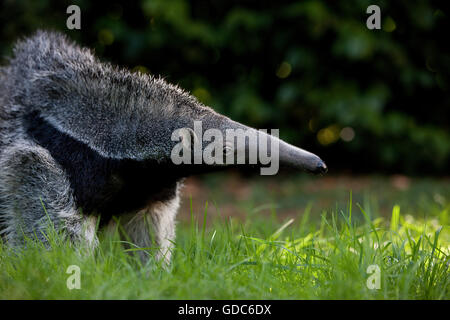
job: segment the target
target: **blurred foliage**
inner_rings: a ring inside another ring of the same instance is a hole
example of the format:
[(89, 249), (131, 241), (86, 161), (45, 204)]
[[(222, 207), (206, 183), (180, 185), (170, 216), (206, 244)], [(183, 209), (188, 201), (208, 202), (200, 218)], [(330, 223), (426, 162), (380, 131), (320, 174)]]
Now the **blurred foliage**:
[[(158, 74), (190, 91), (206, 104), (236, 120), (258, 128), (279, 128), (281, 137), (321, 155), (333, 170), (348, 169), (353, 171), (400, 172), (411, 174), (448, 174), (450, 167), (450, 135), (449, 130), (450, 108), (450, 60), (448, 34), (449, 16), (441, 1), (387, 1), (365, 0), (343, 1), (270, 1), (143, 0), (120, 3), (112, 1), (40, 1), (2, 0), (0, 7), (0, 53), (4, 56), (10, 53), (12, 43), (19, 37), (29, 34), (39, 28), (61, 30), (77, 41), (92, 48), (103, 58), (137, 71)], [(78, 4), (82, 11), (82, 30), (66, 30), (66, 9), (69, 4)], [(382, 30), (366, 29), (367, 7), (372, 4), (380, 5), (382, 17)]]

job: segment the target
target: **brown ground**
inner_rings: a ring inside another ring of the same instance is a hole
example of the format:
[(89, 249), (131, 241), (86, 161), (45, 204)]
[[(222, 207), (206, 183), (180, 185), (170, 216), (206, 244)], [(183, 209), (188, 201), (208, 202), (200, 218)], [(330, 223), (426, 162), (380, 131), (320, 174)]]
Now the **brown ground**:
[(202, 222), (206, 203), (208, 201), (208, 222), (213, 217), (245, 219), (251, 212), (270, 216), (275, 210), (277, 215), (282, 221), (290, 217), (297, 217), (303, 213), (308, 204), (312, 205), (311, 213), (319, 216), (322, 210), (330, 211), (335, 209), (346, 211), (351, 189), (354, 209), (359, 202), (364, 207), (364, 203), (375, 201), (380, 213), (384, 215), (390, 215), (393, 205), (400, 204), (403, 212), (419, 213), (423, 201), (431, 201), (438, 207), (448, 206), (450, 191), (450, 178), (436, 180), (411, 178), (400, 174), (386, 177), (372, 176), (329, 175), (322, 177), (317, 177), (301, 175), (273, 177), (244, 177), (232, 172), (231, 173), (189, 178), (186, 182), (184, 189), (179, 217), (180, 221), (188, 221), (190, 217), (190, 199), (192, 199), (192, 208), (195, 216)]

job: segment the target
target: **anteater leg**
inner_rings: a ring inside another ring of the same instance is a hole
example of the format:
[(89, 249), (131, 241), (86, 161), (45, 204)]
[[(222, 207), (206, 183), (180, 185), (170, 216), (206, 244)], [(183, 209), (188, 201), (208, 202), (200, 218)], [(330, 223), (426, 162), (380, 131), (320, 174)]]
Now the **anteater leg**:
[(69, 182), (64, 172), (51, 156), (48, 151), (36, 145), (23, 142), (3, 150), (0, 163), (0, 213), (1, 232), (8, 243), (15, 245), (21, 245), (26, 237), (37, 238), (42, 241), (47, 242), (46, 232), (49, 225), (53, 225), (56, 230), (65, 230), (67, 235), (74, 241), (84, 240), (91, 246), (96, 244), (95, 227), (95, 220), (81, 215), (76, 208)]
[(127, 235), (134, 244), (141, 248), (147, 248), (146, 250), (138, 251), (141, 258), (144, 262), (152, 255), (158, 260), (164, 259), (167, 264), (170, 263), (173, 244), (175, 237), (175, 220), (179, 205), (180, 200), (178, 194), (173, 199), (154, 203), (145, 209), (140, 211), (127, 221), (124, 222), (124, 228)]

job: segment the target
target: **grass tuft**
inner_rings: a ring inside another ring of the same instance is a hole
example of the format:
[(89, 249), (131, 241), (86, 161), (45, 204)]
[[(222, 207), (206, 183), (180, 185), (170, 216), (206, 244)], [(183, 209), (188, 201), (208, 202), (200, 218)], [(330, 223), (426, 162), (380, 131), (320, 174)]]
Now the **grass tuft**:
[[(168, 269), (162, 264), (151, 260), (146, 264), (142, 264), (135, 251), (143, 249), (127, 245), (119, 238), (119, 230), (100, 233), (99, 246), (90, 254), (80, 246), (73, 245), (57, 232), (47, 232), (47, 245), (29, 238), (24, 248), (11, 248), (0, 242), (0, 299), (7, 299), (449, 299), (449, 266), (450, 232), (446, 225), (448, 208), (433, 217), (421, 218), (401, 214), (399, 205), (394, 205), (391, 220), (376, 215), (376, 208), (364, 207), (358, 204), (353, 208), (351, 197), (345, 212), (323, 212), (319, 220), (313, 218), (311, 204), (300, 217), (279, 223), (274, 219), (252, 216), (241, 224), (232, 219), (225, 220), (215, 219), (212, 226), (206, 227), (208, 204), (205, 205), (201, 229), (191, 210), (191, 223), (179, 226), (171, 265)], [(69, 290), (66, 285), (69, 275), (66, 271), (70, 265), (80, 266), (81, 274), (81, 288)], [(370, 288), (370, 283), (377, 283), (374, 271), (379, 270), (379, 289)]]

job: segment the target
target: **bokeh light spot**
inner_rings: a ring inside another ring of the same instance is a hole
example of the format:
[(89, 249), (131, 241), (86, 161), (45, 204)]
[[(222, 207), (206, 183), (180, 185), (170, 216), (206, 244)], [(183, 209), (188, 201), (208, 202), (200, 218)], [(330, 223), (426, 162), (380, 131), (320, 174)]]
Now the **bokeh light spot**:
[(112, 32), (110, 30), (106, 29), (101, 29), (98, 34), (98, 38), (99, 42), (103, 45), (111, 45), (114, 41), (114, 36)]
[(292, 68), (290, 64), (288, 62), (284, 61), (285, 62), (282, 62), (278, 69), (276, 73), (276, 76), (282, 79), (287, 78), (290, 74), (292, 70)]
[(335, 142), (339, 139), (339, 129), (337, 125), (331, 125), (331, 126), (321, 129), (317, 134), (317, 138), (320, 144), (325, 145), (323, 146), (329, 145)]
[(387, 17), (384, 22), (383, 25), (383, 30), (387, 32), (393, 32), (396, 28), (396, 24), (394, 20), (390, 17)]
[(341, 139), (347, 142), (349, 142), (353, 140), (355, 136), (355, 132), (353, 128), (349, 127), (346, 127), (341, 130), (340, 135)]
[(145, 74), (149, 73), (148, 67), (147, 69), (146, 67), (141, 65), (138, 65), (134, 67), (131, 71), (132, 72), (139, 72)]
[(204, 89), (206, 88), (198, 87), (192, 93), (193, 95), (199, 99), (202, 103), (207, 104), (209, 103), (211, 99), (211, 95), (208, 90)]

